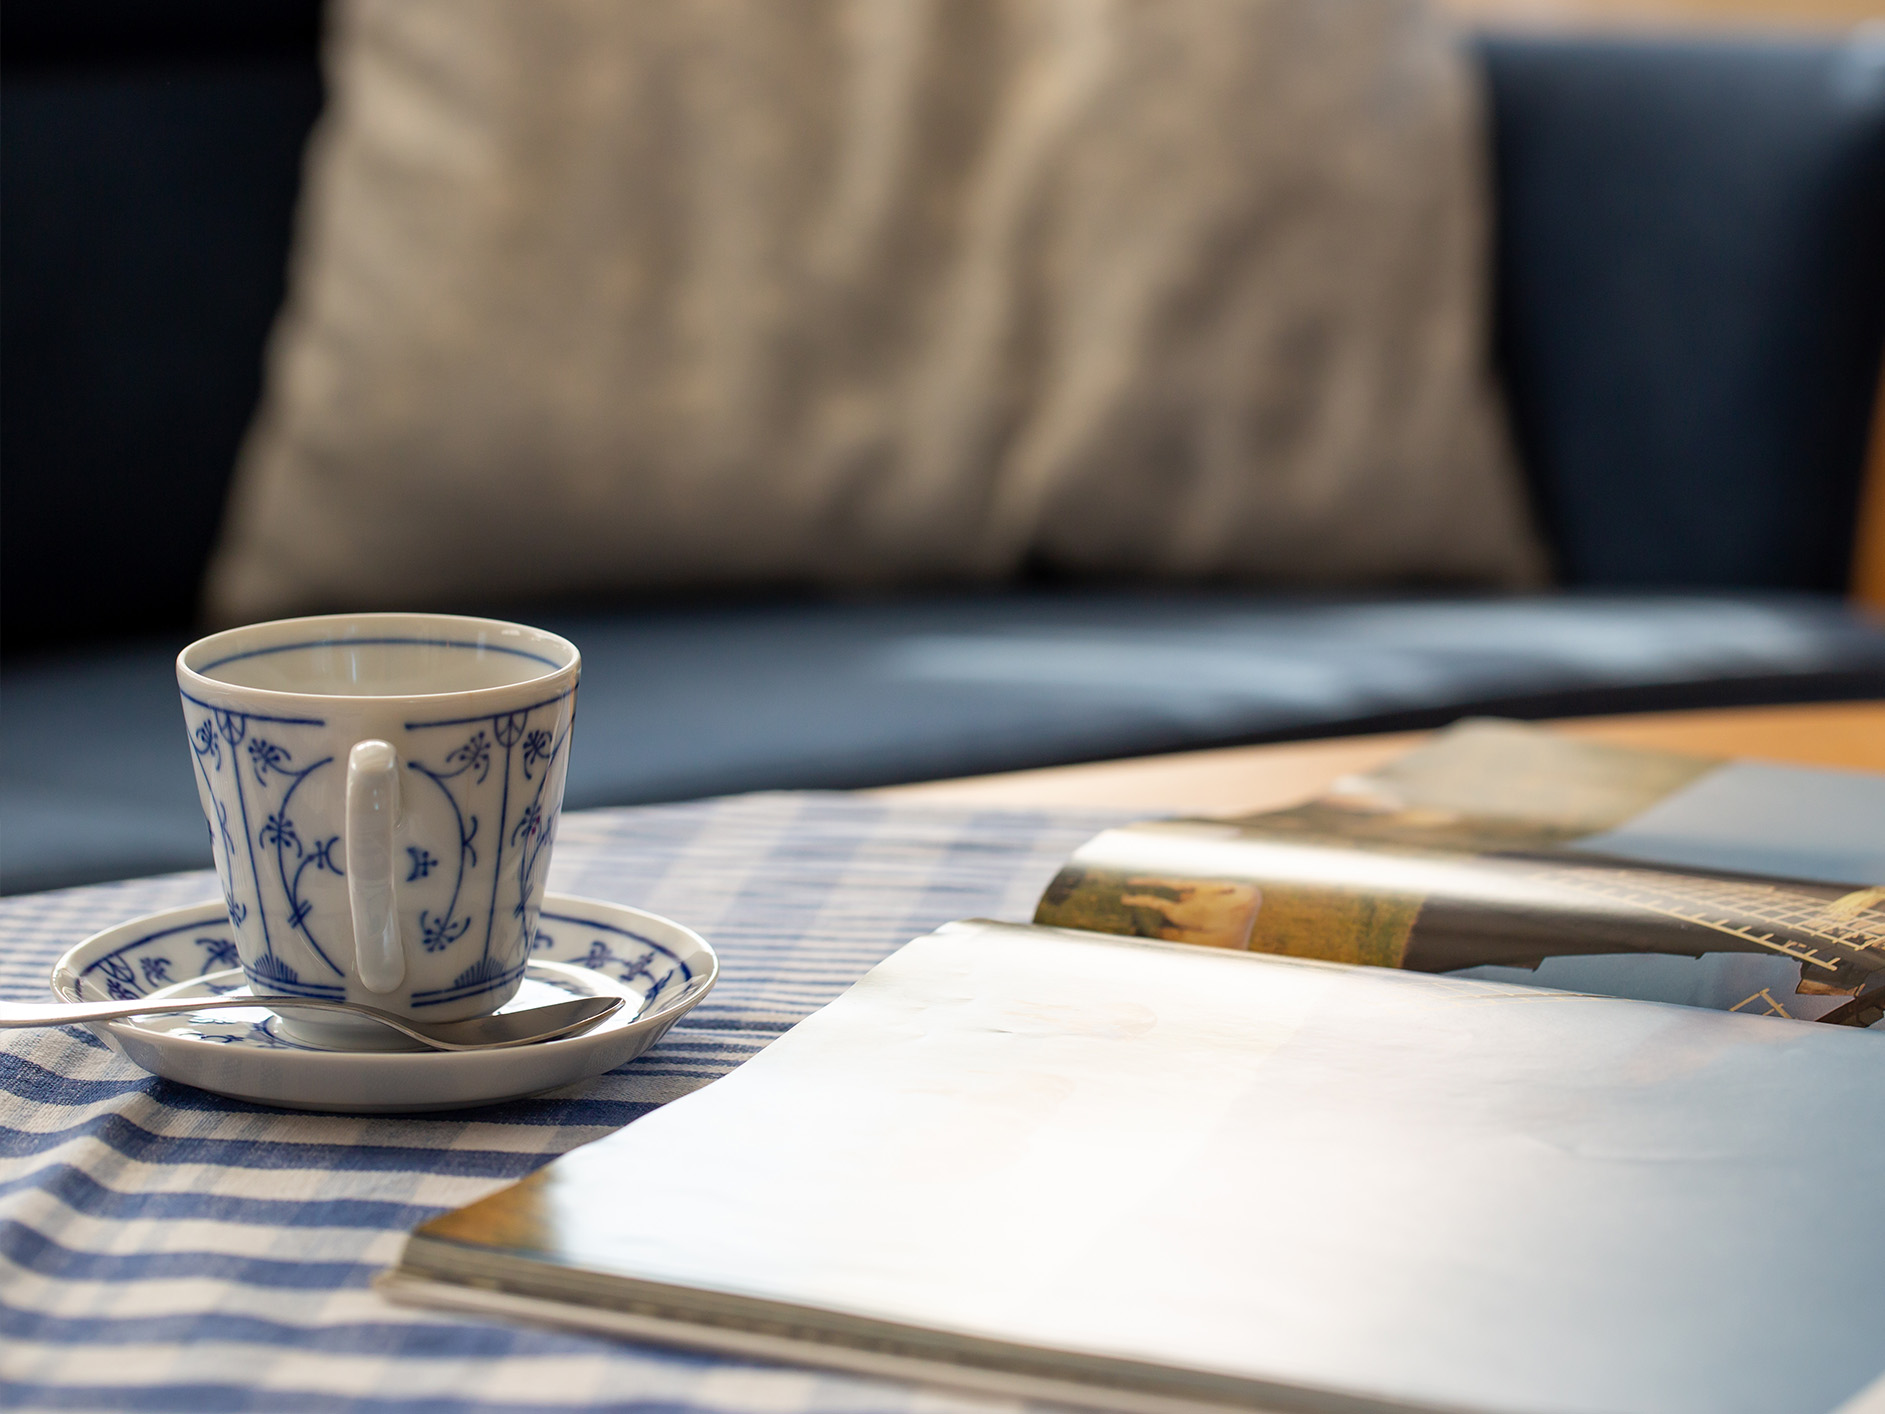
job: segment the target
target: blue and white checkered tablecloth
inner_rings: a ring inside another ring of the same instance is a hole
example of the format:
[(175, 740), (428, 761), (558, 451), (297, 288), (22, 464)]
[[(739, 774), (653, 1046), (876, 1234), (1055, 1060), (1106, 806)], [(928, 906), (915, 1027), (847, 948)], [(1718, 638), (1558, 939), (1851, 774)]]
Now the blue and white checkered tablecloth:
[[(527, 1411), (531, 1410), (902, 1411), (991, 1408), (989, 1403), (901, 1385), (757, 1365), (390, 1306), (369, 1287), (416, 1223), (480, 1196), (726, 1072), (843, 989), (901, 943), (957, 916), (1025, 918), (1062, 859), (1118, 813), (986, 811), (896, 805), (841, 795), (773, 794), (673, 806), (576, 814), (564, 818), (550, 881), (553, 890), (630, 902), (697, 927), (722, 955), (718, 989), (648, 1055), (611, 1074), (551, 1097), (438, 1116), (358, 1117), (292, 1113), (236, 1102), (150, 1077), (79, 1028), (0, 1033), (0, 1406), (11, 1409)], [(50, 964), (72, 942), (130, 917), (217, 895), (208, 872), (0, 900), (0, 995), (45, 1000)]]

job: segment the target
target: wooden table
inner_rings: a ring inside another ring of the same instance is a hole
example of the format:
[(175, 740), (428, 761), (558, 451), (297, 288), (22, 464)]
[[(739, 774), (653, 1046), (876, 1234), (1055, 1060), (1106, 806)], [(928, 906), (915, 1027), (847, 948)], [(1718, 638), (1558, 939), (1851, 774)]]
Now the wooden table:
[[(1156, 813), (1233, 814), (1284, 807), (1319, 794), (1340, 776), (1370, 770), (1426, 739), (1430, 732), (1406, 732), (1210, 750), (891, 787), (873, 793), (890, 798), (951, 804), (1118, 807)], [(1741, 756), (1801, 764), (1885, 771), (1885, 701), (1858, 702), (1564, 719), (1546, 724), (1582, 738), (1708, 755)]]

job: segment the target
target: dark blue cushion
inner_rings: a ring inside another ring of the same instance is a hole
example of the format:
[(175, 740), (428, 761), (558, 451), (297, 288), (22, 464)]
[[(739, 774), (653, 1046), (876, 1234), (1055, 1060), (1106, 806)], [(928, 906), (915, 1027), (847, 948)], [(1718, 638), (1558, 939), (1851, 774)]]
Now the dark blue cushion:
[[(586, 655), (567, 799), (572, 808), (778, 787), (850, 787), (1244, 741), (1443, 722), (1469, 710), (1527, 715), (1885, 694), (1885, 635), (1834, 601), (1803, 597), (1573, 597), (1535, 600), (1283, 601), (1230, 594), (1005, 595), (862, 605), (784, 603), (540, 620), (574, 638)], [(207, 864), (207, 845), (186, 753), (171, 667), (177, 641), (9, 667), (0, 682), (0, 888), (15, 891)]]
[(1885, 334), (1885, 37), (1846, 40), (1497, 38), (1483, 43), (1495, 118), (1501, 358), (1525, 460), (1569, 584), (1617, 586), (1788, 586), (1836, 590), (1847, 581), (1855, 497)]

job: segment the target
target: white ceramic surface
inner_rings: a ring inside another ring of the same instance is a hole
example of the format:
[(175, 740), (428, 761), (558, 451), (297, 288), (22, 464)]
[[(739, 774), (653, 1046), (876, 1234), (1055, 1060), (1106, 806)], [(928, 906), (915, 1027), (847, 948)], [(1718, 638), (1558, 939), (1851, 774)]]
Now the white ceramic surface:
[[(495, 1011), (521, 986), (563, 792), (581, 663), (575, 645), (550, 633), (501, 621), (432, 614), (351, 614), (286, 620), (225, 631), (189, 645), (177, 659), (177, 674), (198, 788), (242, 968), (257, 990), (361, 1003), (426, 1021), (448, 1021)], [(381, 1033), (330, 1013), (289, 1013), (286, 1024), (300, 1038), (366, 1046)]]
[[(717, 979), (718, 959), (702, 937), (680, 924), (624, 905), (553, 894), (544, 899), (523, 986), (504, 1010), (540, 1005), (571, 995), (620, 994), (632, 999), (618, 1014), (588, 1033), (510, 1050), (465, 1053), (336, 1050), (306, 1045), (284, 1034), (280, 1019), (264, 1008), (157, 1017), (92, 1025), (91, 1029), (116, 1051), (156, 1075), (240, 1099), (296, 1109), (366, 1113), (448, 1109), (495, 1103), (552, 1090), (606, 1072), (643, 1053), (704, 996)], [(221, 993), (246, 987), (222, 900), (142, 917), (97, 934), (72, 948), (54, 964), (52, 990), (66, 1001)]]

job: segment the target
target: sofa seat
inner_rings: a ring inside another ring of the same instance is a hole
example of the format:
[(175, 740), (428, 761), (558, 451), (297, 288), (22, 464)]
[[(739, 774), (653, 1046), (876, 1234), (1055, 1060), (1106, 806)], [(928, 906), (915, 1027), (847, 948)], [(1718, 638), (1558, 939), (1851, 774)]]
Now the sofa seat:
[[(1200, 592), (1044, 592), (895, 601), (789, 602), (608, 613), (526, 615), (574, 639), (586, 658), (566, 805), (576, 809), (775, 788), (847, 788), (1244, 742), (1437, 724), (1471, 711), (1534, 716), (1885, 695), (1885, 630), (1829, 596), (1570, 594), (1530, 598), (1339, 599)], [(171, 663), (181, 642), (164, 640), (9, 664), (0, 683), (0, 890), (18, 892), (208, 865), (208, 851), (182, 736)]]

